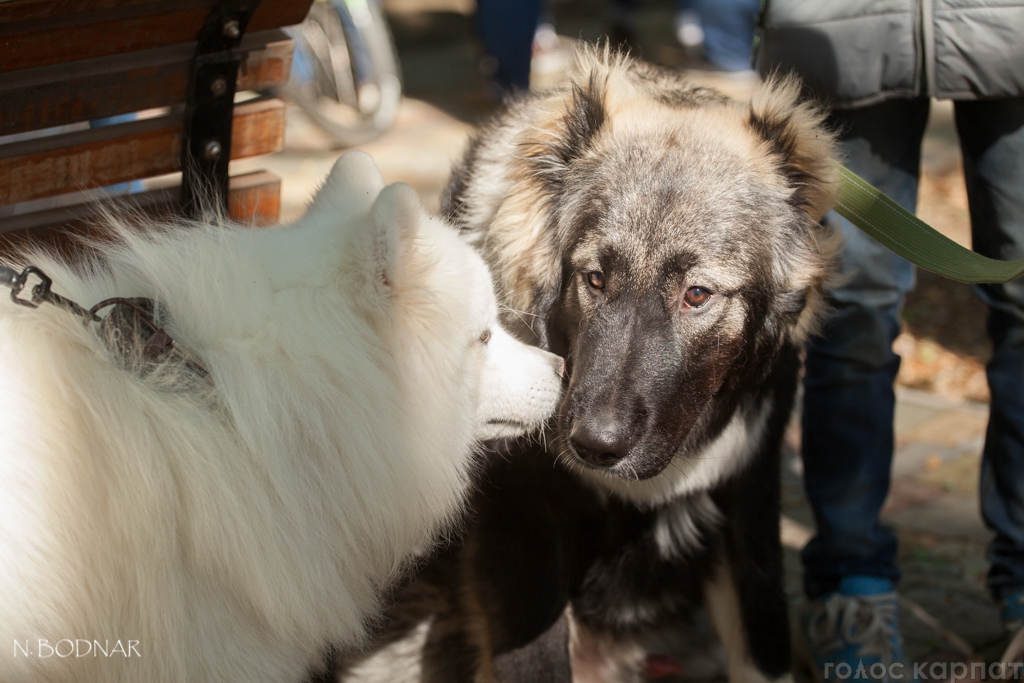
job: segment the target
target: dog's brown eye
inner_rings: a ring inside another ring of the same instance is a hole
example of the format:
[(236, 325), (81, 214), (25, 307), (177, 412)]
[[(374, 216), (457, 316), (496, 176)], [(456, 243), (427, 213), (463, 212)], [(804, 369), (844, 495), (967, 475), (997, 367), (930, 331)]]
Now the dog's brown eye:
[(684, 294), (684, 301), (687, 306), (694, 308), (698, 308), (706, 304), (712, 296), (711, 291), (701, 287), (690, 287)]
[(484, 344), (487, 344), (491, 338), (492, 334), (490, 328), (481, 334), (479, 338), (480, 342)]
[(605, 275), (599, 271), (591, 271), (586, 273), (587, 283), (593, 288), (599, 290), (603, 290), (605, 286)]

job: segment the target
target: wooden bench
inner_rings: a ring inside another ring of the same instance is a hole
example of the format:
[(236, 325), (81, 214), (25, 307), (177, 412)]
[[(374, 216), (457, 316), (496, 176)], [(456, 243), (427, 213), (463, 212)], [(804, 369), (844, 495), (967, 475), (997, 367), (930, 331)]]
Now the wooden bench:
[[(199, 196), (212, 196), (236, 220), (264, 225), (278, 221), (280, 179), (263, 171), (232, 178), (228, 177), (228, 160), (275, 152), (284, 147), (284, 107), (278, 100), (257, 97), (245, 102), (235, 92), (266, 91), (288, 79), (293, 43), (279, 28), (303, 21), (311, 0), (0, 0), (0, 244), (9, 245), (25, 240), (62, 242), (61, 235), (85, 228), (105, 193), (97, 189), (148, 178), (145, 191), (131, 195), (131, 205), (149, 210), (197, 213)], [(98, 125), (109, 117), (118, 117), (109, 125)]]

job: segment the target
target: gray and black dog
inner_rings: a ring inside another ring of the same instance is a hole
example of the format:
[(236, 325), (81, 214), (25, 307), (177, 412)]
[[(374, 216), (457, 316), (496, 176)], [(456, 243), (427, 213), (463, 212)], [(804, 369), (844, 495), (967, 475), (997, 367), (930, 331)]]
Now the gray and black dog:
[(487, 259), (509, 312), (506, 320), (524, 339), (567, 358), (569, 386), (544, 442), (506, 444), (483, 466), (465, 538), (434, 557), (401, 592), (375, 652), (344, 673), (349, 681), (639, 681), (645, 654), (640, 641), (653, 632), (678, 629), (704, 609), (724, 644), (731, 681), (773, 681), (790, 675), (790, 648), (779, 533), (780, 446), (796, 392), (800, 349), (824, 307), (822, 292), (839, 249), (838, 236), (819, 221), (833, 203), (837, 186), (833, 136), (822, 127), (823, 112), (799, 99), (799, 83), (782, 78), (766, 81), (745, 105), (686, 82), (678, 75), (602, 49), (582, 49), (565, 87), (515, 100), (477, 133), (451, 181), (443, 212)]

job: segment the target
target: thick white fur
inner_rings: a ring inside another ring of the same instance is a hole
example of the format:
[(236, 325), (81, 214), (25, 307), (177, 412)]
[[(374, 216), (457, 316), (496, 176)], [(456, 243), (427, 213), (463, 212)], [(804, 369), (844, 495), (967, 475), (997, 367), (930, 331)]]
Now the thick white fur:
[[(357, 645), (377, 611), (380, 591), (394, 579), (411, 552), (430, 542), (452, 522), (463, 498), (475, 438), (535, 428), (555, 407), (560, 387), (558, 358), (504, 338), (495, 323), (497, 312), (490, 278), (480, 258), (445, 225), (426, 217), (408, 186), (385, 187), (370, 157), (350, 153), (339, 161), (303, 219), (279, 230), (251, 230), (228, 226), (171, 226), (145, 239), (121, 226), (122, 245), (105, 249), (103, 263), (86, 275), (39, 255), (30, 258), (54, 278), (54, 290), (87, 306), (110, 296), (147, 296), (158, 300), (169, 315), (168, 332), (212, 371), (212, 385), (179, 381), (187, 369), (169, 366), (145, 378), (121, 368), (98, 337), (97, 327), (51, 305), (32, 310), (0, 300), (0, 672), (3, 683), (44, 682), (296, 681), (302, 679), (325, 645)], [(47, 645), (81, 638), (77, 652), (65, 657), (49, 652)], [(93, 640), (115, 652), (97, 656)], [(500, 345), (480, 341), (486, 329)], [(499, 374), (518, 378), (505, 387)]]

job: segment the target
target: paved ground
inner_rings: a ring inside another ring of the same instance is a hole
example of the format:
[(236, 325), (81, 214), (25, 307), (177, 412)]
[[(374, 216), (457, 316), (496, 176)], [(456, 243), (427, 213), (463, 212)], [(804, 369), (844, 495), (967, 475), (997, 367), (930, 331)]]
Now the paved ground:
[[(898, 444), (892, 492), (885, 508), (884, 520), (898, 531), (901, 543), (903, 622), (909, 656), (935, 659), (958, 657), (997, 658), (1004, 642), (996, 610), (984, 592), (984, 548), (989, 536), (979, 519), (977, 493), (978, 463), (988, 411), (984, 403), (944, 398), (933, 393), (904, 389), (899, 392), (896, 427)], [(406, 181), (415, 187), (428, 207), (436, 208), (452, 162), (459, 156), (472, 127), (495, 106), (478, 68), (480, 54), (473, 31), (469, 0), (390, 0), (386, 2), (396, 34), (409, 97), (403, 103), (397, 125), (377, 141), (361, 147), (375, 157), (387, 182)], [(339, 153), (296, 112), (290, 112), (285, 152), (236, 165), (243, 168), (267, 167), (283, 177), (283, 218), (296, 217)], [(800, 600), (800, 577), (797, 551), (810, 536), (813, 522), (801, 489), (797, 430), (792, 430), (784, 480), (784, 540), (787, 546), (788, 590), (796, 607)], [(693, 62), (671, 39), (671, 2), (644, 3), (640, 21), (644, 55), (666, 64), (684, 67)], [(925, 145), (925, 173), (956, 183), (959, 160), (948, 107), (938, 107)], [(948, 197), (957, 190), (933, 184), (922, 191), (922, 214), (959, 242), (968, 242), (965, 207)], [(599, 37), (605, 24), (600, 2), (580, 2), (573, 5), (563, 0), (552, 5), (560, 34), (591, 39)], [(952, 395), (985, 396), (979, 363), (960, 350), (910, 338), (902, 347), (912, 358), (906, 366), (921, 369), (915, 354), (949, 354), (955, 363), (975, 362), (969, 382), (982, 386), (971, 391), (951, 391)], [(554, 53), (536, 65), (538, 81), (556, 79), (562, 56)], [(742, 97), (743, 83), (718, 80)], [(715, 78), (695, 71), (695, 78)]]

